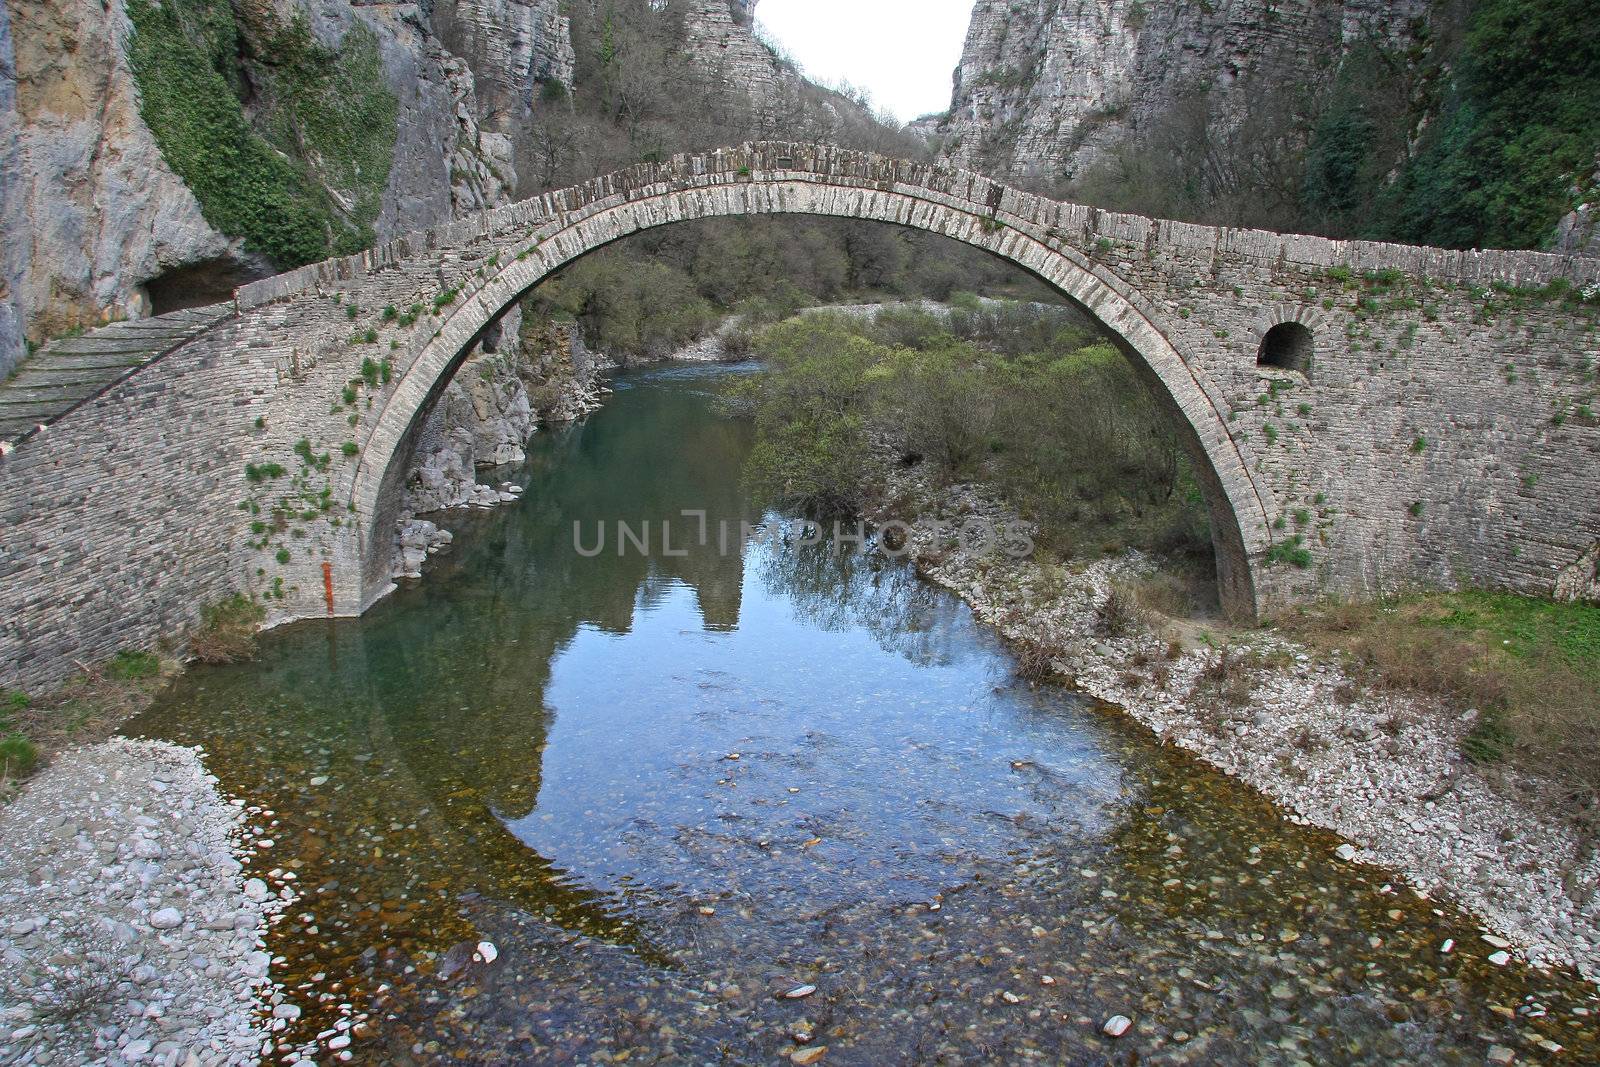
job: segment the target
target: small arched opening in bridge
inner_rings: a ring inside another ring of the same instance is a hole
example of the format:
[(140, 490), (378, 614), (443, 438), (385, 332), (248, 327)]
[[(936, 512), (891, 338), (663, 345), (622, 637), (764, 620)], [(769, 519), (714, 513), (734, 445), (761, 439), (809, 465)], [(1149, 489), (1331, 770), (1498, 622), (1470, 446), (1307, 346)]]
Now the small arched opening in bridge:
[(649, 185), (588, 209), (533, 221), (526, 231), (502, 238), (489, 264), (495, 268), (450, 305), (438, 328), (410, 358), (363, 446), (350, 497), (362, 540), (359, 603), (342, 601), (341, 610), (358, 613), (389, 589), (389, 550), (415, 435), (431, 405), (485, 332), (539, 283), (578, 258), (632, 234), (673, 223), (726, 216), (795, 214), (868, 220), (928, 231), (983, 250), (1030, 274), (1070, 300), (1101, 325), (1169, 413), (1188, 454), (1205, 498), (1214, 543), (1219, 598), (1228, 612), (1252, 617), (1264, 607), (1255, 566), (1271, 544), (1268, 509), (1213, 397), (1221, 395), (1194, 360), (1183, 358), (1160, 325), (1161, 315), (1127, 282), (1072, 248), (996, 220), (992, 189), (980, 201), (903, 185), (819, 178), (814, 174), (744, 167), (723, 175), (694, 174)]
[(1311, 330), (1305, 325), (1296, 321), (1285, 321), (1273, 326), (1265, 333), (1260, 345), (1257, 358), (1258, 366), (1301, 373), (1309, 380), (1311, 376), (1314, 347), (1314, 340)]

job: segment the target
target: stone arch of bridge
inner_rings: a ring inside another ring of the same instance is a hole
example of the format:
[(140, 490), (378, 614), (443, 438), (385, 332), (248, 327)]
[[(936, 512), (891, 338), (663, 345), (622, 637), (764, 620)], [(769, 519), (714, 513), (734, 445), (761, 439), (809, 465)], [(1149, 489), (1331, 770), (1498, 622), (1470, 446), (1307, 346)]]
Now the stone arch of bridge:
[(1271, 542), (1269, 510), (1207, 384), (1153, 320), (1155, 316), (1132, 286), (1089, 258), (999, 222), (991, 205), (952, 204), (948, 195), (921, 197), (901, 186), (832, 185), (802, 178), (748, 179), (718, 184), (692, 180), (573, 219), (562, 227), (508, 242), (495, 258), (496, 272), (469, 296), (450, 305), (440, 329), (403, 371), (362, 451), (350, 496), (361, 540), (360, 588), (340, 596), (341, 608), (359, 613), (388, 590), (392, 533), (415, 435), (425, 416), (477, 340), (515, 302), (550, 275), (583, 255), (648, 228), (704, 218), (764, 214), (805, 214), (868, 220), (926, 230), (978, 247), (1040, 278), (1099, 321), (1166, 405), (1188, 448), (1208, 504), (1222, 605), (1232, 615), (1254, 616), (1270, 606), (1258, 580), (1260, 563)]

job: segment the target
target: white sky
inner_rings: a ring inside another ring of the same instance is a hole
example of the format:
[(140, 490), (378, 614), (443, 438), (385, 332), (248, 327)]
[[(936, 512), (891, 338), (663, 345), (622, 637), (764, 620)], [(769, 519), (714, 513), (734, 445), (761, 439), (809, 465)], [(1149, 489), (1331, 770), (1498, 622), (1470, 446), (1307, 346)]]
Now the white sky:
[(928, 113), (945, 111), (950, 105), (952, 72), (958, 64), (974, 0), (760, 0), (756, 10), (757, 21), (785, 48), (813, 80), (830, 84), (845, 81), (869, 91), (875, 104), (905, 122)]

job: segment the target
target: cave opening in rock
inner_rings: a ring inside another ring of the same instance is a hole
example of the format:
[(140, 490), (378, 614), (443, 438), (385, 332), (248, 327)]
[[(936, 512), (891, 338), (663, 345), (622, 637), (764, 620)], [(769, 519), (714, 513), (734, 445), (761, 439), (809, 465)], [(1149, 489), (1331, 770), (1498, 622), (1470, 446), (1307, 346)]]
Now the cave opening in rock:
[(188, 308), (202, 307), (231, 300), (235, 289), (240, 285), (274, 273), (271, 267), (264, 264), (258, 269), (232, 258), (220, 258), (174, 268), (146, 281), (143, 286), (150, 303), (150, 314), (159, 315)]

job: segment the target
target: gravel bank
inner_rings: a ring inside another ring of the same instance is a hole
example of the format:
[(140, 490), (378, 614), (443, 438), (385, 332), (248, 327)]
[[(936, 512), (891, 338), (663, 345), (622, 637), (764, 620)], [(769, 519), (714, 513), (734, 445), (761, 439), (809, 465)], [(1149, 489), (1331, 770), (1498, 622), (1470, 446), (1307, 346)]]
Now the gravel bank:
[[(1584, 852), (1568, 827), (1516, 780), (1497, 784), (1459, 754), (1459, 740), (1474, 722), (1472, 711), (1393, 694), (1360, 691), (1337, 665), (1318, 661), (1294, 643), (1266, 630), (1228, 634), (1230, 654), (1268, 663), (1250, 670), (1254, 693), (1238, 707), (1212, 693), (1204, 676), (1223, 654), (1219, 648), (1191, 648), (1172, 658), (1167, 640), (1149, 631), (1115, 638), (1103, 634), (1099, 611), (1115, 581), (1135, 578), (1154, 565), (1136, 552), (1074, 570), (1066, 566), (964, 554), (953, 539), (935, 546), (925, 538), (913, 544), (921, 572), (960, 595), (1007, 638), (1045, 648), (1056, 668), (1090, 696), (1117, 705), (1159, 736), (1262, 791), (1295, 821), (1331, 829), (1356, 846), (1342, 855), (1397, 872), (1418, 892), (1447, 897), (1476, 915), (1494, 940), (1456, 949), (1490, 956), (1504, 946), (1538, 966), (1572, 965), (1589, 980), (1600, 981), (1600, 858)], [(1016, 520), (983, 492), (962, 486), (942, 495), (938, 509), (948, 518), (981, 515), (995, 521)], [(921, 486), (896, 486), (924, 496)]]
[(242, 805), (225, 801), (195, 751), (168, 744), (119, 738), (64, 754), (30, 782), (21, 796), (0, 812), (0, 915), (0, 1063), (256, 1064), (267, 1035), (264, 1008), (270, 992), (269, 957), (261, 948), (268, 917), (287, 903), (254, 878), (247, 881), (237, 855), (248, 832)]

